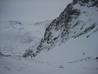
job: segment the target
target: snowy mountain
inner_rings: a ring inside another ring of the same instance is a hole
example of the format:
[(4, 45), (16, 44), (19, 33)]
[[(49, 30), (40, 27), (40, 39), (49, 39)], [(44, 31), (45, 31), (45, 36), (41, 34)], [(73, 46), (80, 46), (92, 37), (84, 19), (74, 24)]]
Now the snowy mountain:
[(52, 21), (44, 21), (33, 24), (30, 23), (26, 24), (22, 22), (16, 21), (12, 21), (4, 22), (0, 23), (0, 74), (98, 74), (98, 22), (97, 18), (98, 14), (98, 1), (96, 0), (73, 0), (73, 2), (69, 4), (59, 16), (51, 22)]
[[(98, 31), (98, 22), (97, 18), (98, 14), (98, 1), (96, 0), (73, 0), (73, 2), (69, 4), (59, 16), (50, 23), (50, 24), (46, 29), (44, 36), (41, 41), (39, 45), (37, 46), (36, 51), (37, 52), (32, 52), (31, 56), (35, 56), (43, 50), (49, 50), (58, 45), (62, 45), (60, 44), (64, 43), (70, 39), (75, 39), (79, 37), (81, 37), (81, 36), (86, 34), (87, 39), (90, 35), (91, 35)], [(33, 51), (33, 48), (32, 49)]]

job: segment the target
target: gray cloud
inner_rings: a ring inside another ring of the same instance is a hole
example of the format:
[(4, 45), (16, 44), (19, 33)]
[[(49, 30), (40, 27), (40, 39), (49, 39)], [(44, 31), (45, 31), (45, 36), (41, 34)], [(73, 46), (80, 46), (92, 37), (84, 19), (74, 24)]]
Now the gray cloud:
[(27, 20), (38, 21), (50, 19), (57, 17), (60, 13), (66, 6), (68, 3), (72, 1), (73, 0), (0, 0), (0, 20), (11, 19)]

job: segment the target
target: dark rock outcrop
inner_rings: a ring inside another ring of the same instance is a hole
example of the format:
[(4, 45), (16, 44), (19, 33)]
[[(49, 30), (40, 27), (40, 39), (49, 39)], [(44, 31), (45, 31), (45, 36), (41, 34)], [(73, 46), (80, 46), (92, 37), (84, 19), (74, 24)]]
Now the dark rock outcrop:
[[(73, 2), (69, 4), (59, 16), (51, 22), (49, 26), (47, 27), (43, 38), (42, 38), (40, 43), (36, 49), (36, 52), (34, 52), (30, 55), (28, 56), (33, 56), (31, 55), (35, 56), (41, 52), (43, 50), (48, 50), (52, 48), (58, 44), (62, 44), (60, 43), (65, 42), (69, 39), (72, 38), (76, 39), (74, 38), (80, 37), (80, 36), (88, 33), (91, 34), (97, 31), (98, 29), (98, 22), (96, 21), (95, 20), (97, 16), (98, 18), (98, 15), (94, 14), (94, 12), (97, 12), (98, 14), (98, 11), (95, 9), (97, 9), (98, 5), (98, 0), (73, 0)], [(91, 12), (93, 13), (91, 17), (90, 11)], [(93, 16), (96, 16), (94, 19)], [(92, 10), (93, 9), (94, 9), (96, 10)]]

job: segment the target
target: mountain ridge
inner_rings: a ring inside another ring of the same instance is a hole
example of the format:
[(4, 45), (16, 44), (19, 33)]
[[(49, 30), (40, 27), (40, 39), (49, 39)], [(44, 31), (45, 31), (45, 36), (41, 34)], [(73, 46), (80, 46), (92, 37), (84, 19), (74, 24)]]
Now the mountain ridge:
[[(32, 53), (29, 55), (26, 56), (35, 56), (41, 52), (43, 50), (49, 50), (56, 46), (57, 44), (61, 44), (72, 38), (73, 39), (77, 38), (85, 34), (89, 34), (86, 37), (88, 38), (90, 35), (97, 31), (98, 31), (98, 23), (96, 17), (97, 15), (98, 17), (98, 1), (96, 0), (73, 0), (73, 2), (67, 5), (67, 6), (61, 14), (55, 19), (54, 19), (46, 29), (44, 35), (44, 36), (41, 40), (40, 44), (37, 47), (35, 52), (33, 52), (33, 47), (32, 49)], [(29, 52), (26, 52), (23, 56), (27, 53)]]

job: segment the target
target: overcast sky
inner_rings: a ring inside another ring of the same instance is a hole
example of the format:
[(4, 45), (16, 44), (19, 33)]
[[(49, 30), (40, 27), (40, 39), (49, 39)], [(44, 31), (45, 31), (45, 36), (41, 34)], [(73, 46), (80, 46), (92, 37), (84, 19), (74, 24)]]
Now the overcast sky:
[(21, 20), (32, 21), (34, 22), (46, 20), (55, 18), (56, 17), (61, 13), (68, 3), (69, 3), (73, 0), (0, 0), (0, 20)]

